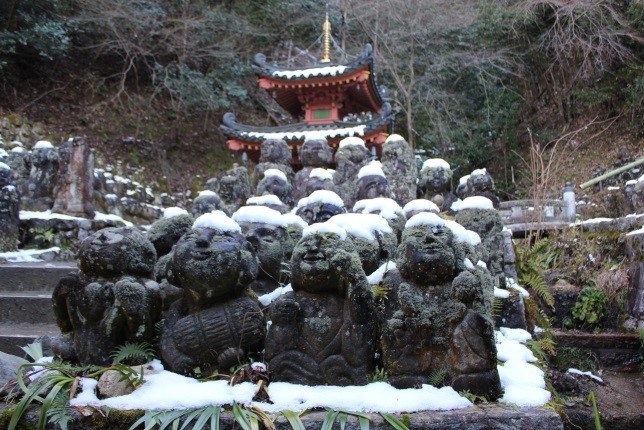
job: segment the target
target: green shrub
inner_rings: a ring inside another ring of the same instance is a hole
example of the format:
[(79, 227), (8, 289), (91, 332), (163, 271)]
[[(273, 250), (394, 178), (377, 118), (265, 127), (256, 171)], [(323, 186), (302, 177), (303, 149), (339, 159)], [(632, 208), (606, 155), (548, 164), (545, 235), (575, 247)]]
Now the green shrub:
[(591, 287), (584, 287), (581, 292), (572, 310), (572, 321), (567, 320), (565, 325), (576, 327), (598, 331), (601, 325), (601, 321), (608, 307), (608, 299), (605, 293)]

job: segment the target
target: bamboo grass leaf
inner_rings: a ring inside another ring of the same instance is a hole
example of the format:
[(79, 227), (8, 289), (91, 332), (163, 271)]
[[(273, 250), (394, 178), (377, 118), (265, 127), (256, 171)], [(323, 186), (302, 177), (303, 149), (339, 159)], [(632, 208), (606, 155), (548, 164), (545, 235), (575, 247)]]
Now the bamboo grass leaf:
[(321, 428), (321, 430), (331, 430), (336, 419), (339, 413), (339, 411), (334, 411), (336, 410), (329, 409), (326, 416)]
[(389, 413), (381, 413), (381, 416), (396, 430), (409, 430), (409, 428), (401, 421), (393, 415)]
[(339, 415), (340, 430), (345, 430), (348, 414), (344, 412), (340, 412)]
[(284, 415), (289, 422), (293, 430), (305, 430), (305, 427), (299, 415), (293, 411), (289, 410), (286, 410), (282, 411), (282, 415)]
[(369, 430), (370, 428), (370, 421), (367, 417), (363, 416), (358, 416), (358, 419), (360, 427), (361, 430)]

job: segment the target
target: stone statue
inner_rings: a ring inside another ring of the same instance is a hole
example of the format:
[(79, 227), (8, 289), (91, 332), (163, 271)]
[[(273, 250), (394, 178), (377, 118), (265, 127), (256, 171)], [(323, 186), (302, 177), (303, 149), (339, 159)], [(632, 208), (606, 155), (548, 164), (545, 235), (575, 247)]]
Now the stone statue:
[(261, 144), (259, 162), (255, 167), (254, 173), (251, 185), (253, 190), (257, 189), (257, 185), (264, 176), (265, 171), (269, 169), (276, 169), (281, 171), (286, 175), (288, 184), (292, 184), (294, 180), (294, 173), (291, 166), (292, 162), (292, 156), (291, 149), (285, 141), (281, 139), (268, 139)]
[(291, 281), (293, 291), (283, 295), (273, 303), (270, 313), (272, 323), (267, 334), (265, 355), (273, 380), (309, 385), (364, 385), (368, 383), (368, 374), (374, 370), (374, 357), (377, 335), (377, 325), (373, 305), (373, 295), (361, 266), (359, 258), (350, 240), (346, 240), (346, 232), (337, 226), (326, 223), (308, 227), (293, 253)]
[(335, 186), (333, 182), (333, 173), (328, 169), (316, 168), (311, 170), (308, 177), (303, 182), (304, 195), (309, 196), (314, 192), (320, 190), (335, 191)]
[(451, 181), (453, 174), (449, 164), (444, 159), (429, 159), (424, 162), (420, 172), (420, 176), (418, 184), (418, 192), (422, 198), (428, 199), (437, 205), (441, 211), (449, 211), (452, 203), (457, 200), (456, 196), (451, 192)]
[(285, 204), (288, 209), (292, 208), (294, 204), (293, 195), (293, 189), (286, 176), (282, 171), (275, 169), (268, 169), (264, 172), (264, 176), (258, 183), (256, 191), (256, 196), (269, 195), (275, 195), (279, 198), (281, 202)]
[(184, 290), (183, 298), (173, 303), (165, 316), (165, 322), (161, 340), (161, 354), (164, 361), (172, 371), (185, 374), (207, 374), (216, 369), (226, 373), (233, 366), (245, 361), (248, 354), (261, 352), (264, 344), (265, 328), (262, 313), (257, 300), (250, 295), (248, 286), (257, 276), (257, 262), (251, 246), (242, 235), (239, 225), (220, 211), (203, 215), (196, 220), (191, 231), (185, 234), (175, 246), (170, 264), (169, 281)]
[(14, 183), (11, 167), (0, 161), (0, 252), (5, 252), (17, 250), (19, 238), (19, 221), (20, 199), (19, 193)]
[(465, 390), (493, 401), (501, 392), (497, 369), (493, 328), (486, 296), (492, 288), (490, 275), (485, 276), (482, 267), (467, 269), (465, 255), (452, 230), (435, 214), (423, 213), (411, 218), (407, 223), (398, 252), (397, 268), (388, 272), (383, 279), (384, 287), (391, 290), (383, 312), (382, 325), (382, 346), (384, 367), (390, 383), (399, 388), (419, 386), (428, 382), (429, 375), (436, 371), (446, 371), (445, 381), (458, 391)]
[(468, 182), (470, 175), (465, 175), (459, 179), (459, 183), (456, 189), (455, 193), (459, 199), (463, 200), (464, 199), (469, 195)]
[(381, 160), (382, 164), (382, 168), (386, 176), (395, 201), (401, 206), (405, 204), (416, 197), (416, 188), (417, 174), (418, 170), (413, 151), (409, 145), (403, 137), (397, 134), (392, 134), (386, 140), (383, 146)]
[(192, 216), (196, 218), (203, 214), (211, 212), (217, 210), (221, 210), (224, 208), (224, 204), (222, 200), (216, 192), (209, 190), (202, 190), (193, 202), (191, 212)]
[(90, 218), (94, 218), (93, 189), (94, 159), (91, 149), (84, 138), (71, 138), (63, 144), (59, 151), (60, 158), (59, 175), (56, 182), (54, 203), (52, 211), (76, 216), (82, 216)]
[(24, 210), (43, 211), (51, 209), (53, 202), (55, 180), (58, 173), (59, 162), (60, 158), (57, 150), (49, 141), (39, 141), (34, 146), (32, 152), (27, 154), (25, 161), (30, 167), (29, 179), (27, 179), (25, 188), (26, 194), (22, 196), (22, 206)]
[(247, 200), (252, 194), (247, 170), (243, 167), (236, 167), (227, 171), (226, 171), (219, 181), (219, 196), (222, 200), (224, 204), (224, 212), (229, 215), (233, 213), (242, 206), (245, 206)]
[[(333, 150), (328, 144), (327, 140), (323, 138), (317, 139), (307, 139), (299, 149), (299, 158), (303, 167), (300, 171), (296, 172), (293, 184), (293, 197), (295, 201), (299, 201), (300, 199), (309, 195), (313, 190), (307, 193), (307, 182), (309, 182), (311, 172), (315, 169), (324, 169), (331, 165), (333, 158)], [(318, 189), (331, 189), (329, 188), (315, 188)]]
[(332, 191), (319, 190), (312, 193), (311, 195), (300, 200), (297, 205), (296, 215), (300, 217), (309, 225), (317, 223), (321, 223), (326, 221), (333, 216), (342, 213), (346, 213), (344, 203), (340, 197)]
[(492, 176), (488, 173), (486, 169), (478, 169), (473, 171), (467, 181), (467, 197), (474, 196), (480, 196), (488, 198), (492, 202), (495, 209), (498, 209), (500, 201), (496, 193), (496, 190)]
[(246, 206), (241, 208), (233, 214), (232, 218), (240, 225), (242, 233), (254, 249), (258, 262), (258, 276), (249, 286), (259, 295), (267, 294), (282, 285), (288, 284), (289, 278), (289, 272), (284, 265), (288, 251), (286, 245), (288, 240), (287, 223), (283, 218), (281, 213), (266, 207), (258, 207)]
[(381, 166), (381, 163), (377, 161), (372, 161), (371, 163), (361, 168), (358, 174), (357, 188), (355, 192), (353, 200), (354, 202), (365, 199), (372, 199), (380, 197), (389, 198), (393, 196), (387, 180)]
[(436, 214), (440, 214), (440, 209), (436, 204), (429, 200), (423, 199), (415, 199), (406, 203), (404, 207), (403, 206), (403, 211), (407, 220), (413, 216), (419, 213), (427, 212), (431, 212)]
[(397, 239), (392, 229), (384, 218), (379, 215), (373, 214), (347, 213), (333, 216), (328, 222), (339, 226), (346, 230), (347, 234), (354, 244), (360, 258), (364, 272), (370, 275), (384, 263), (395, 258), (396, 256)]
[(343, 200), (348, 207), (352, 207), (355, 202), (355, 191), (357, 187), (358, 173), (362, 167), (368, 164), (370, 155), (362, 139), (358, 137), (348, 137), (341, 140), (335, 155), (336, 169), (333, 179), (338, 194)]
[(153, 245), (134, 228), (107, 228), (92, 234), (81, 242), (78, 257), (80, 273), (73, 273), (61, 278), (52, 295), (55, 317), (63, 335), (52, 342), (52, 348), (55, 354), (67, 360), (73, 360), (85, 364), (105, 365), (111, 363), (110, 355), (118, 346), (128, 342), (152, 342), (155, 335), (155, 325), (161, 318), (161, 299), (158, 284), (151, 279), (156, 256)]

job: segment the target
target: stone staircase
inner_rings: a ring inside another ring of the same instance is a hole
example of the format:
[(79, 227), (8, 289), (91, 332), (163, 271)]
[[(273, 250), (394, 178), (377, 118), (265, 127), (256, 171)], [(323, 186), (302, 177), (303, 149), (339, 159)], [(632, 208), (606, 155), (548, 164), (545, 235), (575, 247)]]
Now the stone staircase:
[(61, 277), (70, 272), (77, 270), (74, 262), (44, 262), (40, 263), (10, 263), (0, 265), (0, 351), (10, 354), (22, 356), (25, 354), (20, 347), (31, 343), (39, 337), (46, 335), (57, 335), (59, 331), (54, 318), (51, 297), (53, 290)]

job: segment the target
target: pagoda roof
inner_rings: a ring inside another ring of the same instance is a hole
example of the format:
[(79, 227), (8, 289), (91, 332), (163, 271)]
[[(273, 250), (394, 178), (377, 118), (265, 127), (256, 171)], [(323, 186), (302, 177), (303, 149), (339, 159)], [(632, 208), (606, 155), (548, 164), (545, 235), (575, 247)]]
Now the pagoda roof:
[[(273, 96), (278, 103), (296, 117), (301, 111), (301, 103), (294, 89), (319, 88), (333, 86), (344, 85), (351, 94), (351, 98), (359, 102), (366, 111), (379, 112), (383, 102), (373, 71), (373, 48), (369, 43), (353, 61), (343, 64), (323, 63), (305, 67), (295, 68), (289, 68), (268, 64), (265, 55), (260, 53), (255, 55), (254, 59), (255, 63), (253, 67), (260, 80), (260, 84), (264, 89), (273, 90)], [(362, 83), (358, 86), (348, 84)]]
[(324, 138), (329, 141), (351, 136), (363, 137), (374, 131), (389, 127), (393, 121), (393, 114), (389, 103), (384, 103), (382, 113), (373, 115), (365, 120), (347, 121), (338, 121), (322, 124), (312, 124), (301, 122), (279, 126), (265, 127), (253, 126), (237, 123), (235, 115), (231, 112), (225, 114), (220, 129), (229, 139), (235, 139), (250, 142), (260, 143), (269, 139), (282, 139), (289, 143), (300, 143), (308, 139), (319, 138)]

